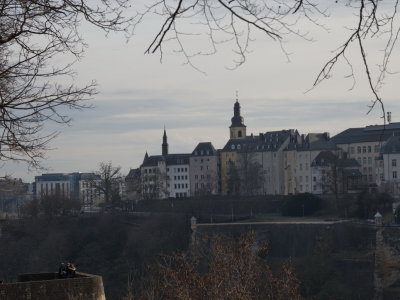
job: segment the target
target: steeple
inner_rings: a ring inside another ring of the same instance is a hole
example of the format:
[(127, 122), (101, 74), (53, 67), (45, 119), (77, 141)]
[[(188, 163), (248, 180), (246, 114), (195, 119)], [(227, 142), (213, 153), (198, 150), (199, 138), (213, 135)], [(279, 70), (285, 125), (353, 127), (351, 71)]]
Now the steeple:
[(164, 127), (163, 141), (162, 146), (162, 155), (164, 156), (168, 155), (168, 147), (167, 138), (165, 126)]
[(230, 134), (230, 138), (245, 138), (246, 136), (246, 127), (244, 124), (244, 120), (243, 118), (240, 114), (240, 104), (238, 100), (238, 92), (236, 92), (236, 101), (234, 105), (234, 115), (231, 119)]

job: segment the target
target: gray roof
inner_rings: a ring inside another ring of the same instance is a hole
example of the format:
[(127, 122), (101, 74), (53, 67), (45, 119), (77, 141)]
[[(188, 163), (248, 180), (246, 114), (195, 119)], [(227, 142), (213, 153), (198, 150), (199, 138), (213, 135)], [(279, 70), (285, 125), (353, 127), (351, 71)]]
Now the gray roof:
[(395, 133), (400, 133), (400, 123), (398, 122), (396, 123), (391, 123), (385, 126), (383, 125), (373, 125), (360, 128), (349, 128), (333, 137), (332, 140), (337, 144), (363, 143), (364, 142), (377, 142), (386, 140)]
[(83, 180), (100, 180), (101, 178), (101, 176), (93, 173), (83, 173), (80, 175), (80, 179)]
[(211, 142), (202, 142), (198, 144), (192, 153), (192, 156), (208, 156), (212, 155), (213, 156), (218, 154), (216, 149), (214, 147)]
[(384, 154), (391, 154), (400, 153), (400, 135), (395, 135), (393, 136), (392, 136), (386, 141), (382, 147), (381, 153)]
[(343, 171), (343, 175), (346, 177), (362, 177), (362, 174), (359, 169), (344, 169)]
[(35, 181), (66, 181), (70, 179), (69, 175), (68, 174), (60, 173), (46, 173), (48, 174), (43, 174), (40, 176), (35, 176)]
[(165, 162), (167, 166), (170, 165), (189, 164), (189, 160), (190, 154), (167, 154), (169, 155), (161, 156), (163, 155), (158, 155), (150, 156), (146, 155), (141, 166), (142, 167), (157, 166), (159, 162)]
[(127, 176), (126, 175), (126, 179), (139, 178), (141, 173), (140, 170), (140, 168), (135, 168), (137, 169), (130, 169), (130, 170)]
[(339, 167), (344, 168), (351, 168), (349, 167), (355, 168), (360, 167), (360, 164), (354, 159), (344, 158), (340, 158), (336, 155), (330, 151), (321, 151), (315, 158), (312, 163), (312, 166), (327, 166), (331, 164), (335, 164)]
[[(241, 152), (248, 151), (257, 152), (272, 151), (276, 151), (280, 149), (282, 145), (288, 138), (293, 139), (298, 135), (297, 131), (291, 129), (289, 130), (273, 131), (264, 133), (260, 133), (258, 136), (250, 135), (243, 139), (230, 139), (227, 143), (223, 148), (222, 151), (237, 151)], [(234, 145), (234, 149), (232, 149), (232, 145)]]

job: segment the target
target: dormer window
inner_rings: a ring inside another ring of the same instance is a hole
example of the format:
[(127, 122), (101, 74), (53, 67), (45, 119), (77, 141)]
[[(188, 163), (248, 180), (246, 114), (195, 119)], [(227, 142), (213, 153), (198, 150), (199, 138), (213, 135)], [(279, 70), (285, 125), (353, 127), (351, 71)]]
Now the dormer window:
[(233, 150), (235, 150), (235, 145), (233, 143), (231, 146), (232, 151)]
[(238, 144), (237, 147), (238, 150), (242, 149), (241, 148), (240, 144)]

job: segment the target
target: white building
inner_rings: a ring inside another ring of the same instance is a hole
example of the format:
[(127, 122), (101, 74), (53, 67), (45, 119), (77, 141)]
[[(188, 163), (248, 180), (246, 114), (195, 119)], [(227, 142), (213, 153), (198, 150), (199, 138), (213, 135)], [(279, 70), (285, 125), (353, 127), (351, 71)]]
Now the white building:
[(81, 209), (86, 212), (94, 211), (98, 210), (100, 204), (104, 203), (104, 195), (97, 187), (101, 182), (101, 177), (92, 173), (86, 173), (81, 175), (79, 182), (80, 200), (81, 200), (82, 208)]
[(381, 189), (392, 194), (392, 196), (398, 199), (400, 198), (400, 135), (395, 135), (391, 137), (383, 144), (381, 153), (382, 155), (380, 162), (384, 161), (383, 162), (383, 168), (378, 169), (379, 176)]

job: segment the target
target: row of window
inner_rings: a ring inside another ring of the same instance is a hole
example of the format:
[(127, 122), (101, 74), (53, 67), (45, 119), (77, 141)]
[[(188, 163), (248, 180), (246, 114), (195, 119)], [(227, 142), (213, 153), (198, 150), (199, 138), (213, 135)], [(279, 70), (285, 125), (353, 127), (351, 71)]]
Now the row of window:
[(205, 189), (206, 185), (209, 190), (211, 189), (211, 183), (206, 183), (208, 184), (201, 183), (199, 186), (199, 183), (196, 183), (195, 185), (195, 189), (198, 190), (200, 186), (203, 190), (204, 187)]
[[(201, 157), (200, 162), (203, 163), (204, 161), (203, 157), (202, 159)], [(196, 157), (194, 160), (196, 163), (198, 161)], [(209, 161), (209, 158), (207, 158), (206, 161)]]
[(188, 184), (187, 183), (185, 184), (181, 184), (177, 183), (179, 184), (174, 184), (174, 188), (177, 189), (179, 189), (188, 188)]
[[(210, 176), (212, 175), (208, 174), (206, 175), (207, 179), (210, 179), (212, 177)], [(202, 174), (201, 176), (200, 174), (200, 178), (203, 179), (206, 177)], [(199, 179), (199, 176), (197, 175), (195, 175), (195, 179)]]
[(187, 197), (187, 193), (185, 192), (181, 193), (176, 193), (175, 196), (177, 198)]
[[(188, 178), (188, 176), (187, 175), (183, 175), (181, 176), (174, 176), (174, 180), (187, 180)], [(167, 180), (171, 179), (169, 178), (171, 177), (167, 176)]]
[(357, 161), (360, 165), (363, 164), (361, 165), (366, 165), (368, 163), (370, 166), (372, 163), (372, 157), (362, 157), (364, 158), (359, 157), (358, 156)]
[[(351, 154), (355, 154), (355, 149), (357, 149), (357, 153), (372, 153), (372, 146), (370, 145), (368, 146), (357, 146), (357, 148), (353, 147), (350, 147), (350, 152)], [(375, 153), (379, 153), (380, 149), (380, 147), (379, 145), (375, 145), (374, 147), (374, 151)]]
[(208, 150), (205, 151), (205, 152), (202, 150), (198, 151), (196, 151), (195, 150), (194, 155), (196, 155), (196, 156), (200, 154), (201, 155), (205, 155), (203, 154), (210, 155), (210, 151)]
[[(299, 164), (299, 171), (302, 171), (303, 169), (303, 164)], [(309, 166), (308, 163), (305, 163), (305, 170), (308, 170)]]

